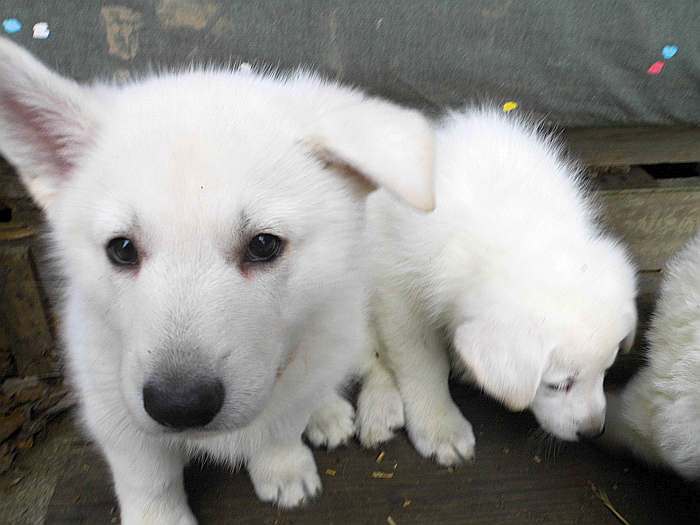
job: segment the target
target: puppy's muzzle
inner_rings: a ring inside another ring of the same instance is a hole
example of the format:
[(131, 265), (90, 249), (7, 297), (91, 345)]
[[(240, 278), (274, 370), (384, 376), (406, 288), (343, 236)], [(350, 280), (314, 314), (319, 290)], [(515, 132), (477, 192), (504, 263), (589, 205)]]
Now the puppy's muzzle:
[(184, 377), (180, 376), (169, 376), (169, 377), (149, 380), (143, 388), (143, 397), (144, 409), (152, 419), (164, 426), (179, 430), (203, 427), (212, 421), (221, 409), (225, 398), (225, 390), (221, 381), (217, 379)]

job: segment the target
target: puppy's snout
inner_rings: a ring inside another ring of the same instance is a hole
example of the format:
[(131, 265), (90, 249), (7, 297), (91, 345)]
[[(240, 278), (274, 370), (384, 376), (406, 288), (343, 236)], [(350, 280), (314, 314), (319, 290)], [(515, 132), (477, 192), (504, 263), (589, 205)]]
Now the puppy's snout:
[(605, 430), (605, 423), (598, 425), (583, 429), (577, 431), (577, 436), (579, 440), (592, 440), (600, 437), (604, 434)]
[(145, 410), (151, 418), (162, 425), (179, 430), (202, 427), (211, 422), (221, 409), (225, 396), (225, 388), (219, 379), (197, 379), (178, 377), (171, 377), (167, 379), (151, 380), (143, 387), (143, 401)]

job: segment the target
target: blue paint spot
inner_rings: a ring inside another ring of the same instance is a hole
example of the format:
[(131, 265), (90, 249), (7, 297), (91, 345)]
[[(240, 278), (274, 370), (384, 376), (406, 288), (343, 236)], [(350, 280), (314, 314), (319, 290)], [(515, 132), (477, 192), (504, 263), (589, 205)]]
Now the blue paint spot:
[(21, 23), (18, 19), (14, 18), (10, 18), (9, 19), (5, 19), (2, 23), (4, 30), (8, 33), (15, 33), (20, 31), (22, 27)]
[(663, 58), (667, 60), (671, 58), (676, 54), (678, 50), (678, 46), (674, 45), (665, 45), (662, 50), (662, 54)]

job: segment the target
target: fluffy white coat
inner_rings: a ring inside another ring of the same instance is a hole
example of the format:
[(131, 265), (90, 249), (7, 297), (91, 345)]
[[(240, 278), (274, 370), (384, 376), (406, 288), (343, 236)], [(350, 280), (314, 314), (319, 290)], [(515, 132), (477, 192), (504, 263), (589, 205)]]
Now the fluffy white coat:
[[(0, 38), (0, 151), (16, 168), (29, 191), (47, 215), (55, 260), (66, 283), (61, 325), (70, 379), (79, 394), (82, 421), (105, 455), (112, 471), (123, 523), (194, 524), (183, 489), (183, 467), (191, 455), (203, 455), (235, 465), (245, 463), (259, 498), (290, 508), (320, 491), (321, 484), (310, 450), (301, 442), (304, 429), (312, 443), (334, 447), (353, 433), (353, 408), (335, 392), (366, 346), (364, 246), (365, 200), (368, 190), (382, 185), (420, 209), (432, 208), (433, 130), (421, 115), (301, 72), (288, 78), (242, 71), (195, 70), (152, 77), (123, 86), (81, 86), (52, 72), (13, 43)], [(185, 383), (198, 377), (222, 382), (225, 392), (222, 408), (207, 426), (176, 432), (155, 422), (144, 409), (144, 384), (170, 374)], [(284, 252), (269, 264), (248, 262), (246, 246), (259, 233), (274, 234), (284, 241)], [(129, 238), (139, 253), (138, 264), (124, 268), (110, 262), (105, 247), (114, 239)]]
[(667, 264), (656, 310), (647, 336), (648, 344), (647, 363), (625, 387), (622, 392), (609, 394), (608, 429), (604, 440), (609, 444), (626, 447), (641, 458), (655, 465), (669, 467), (687, 479), (700, 479), (700, 232)]
[(423, 456), (435, 456), (440, 463), (450, 465), (473, 456), (474, 438), (471, 426), (451, 399), (448, 389), (450, 361), (447, 345), (452, 346), (458, 370), (466, 368), (470, 379), (515, 411), (530, 407), (545, 430), (570, 441), (600, 433), (605, 416), (604, 372), (614, 362), (620, 344), (630, 345), (636, 327), (635, 272), (623, 247), (597, 227), (595, 205), (582, 186), (578, 168), (563, 159), (555, 142), (512, 114), (489, 110), (469, 110), (449, 115), (436, 128), (436, 212), (426, 215), (406, 210), (391, 196), (381, 191), (371, 197), (368, 204), (370, 244), (373, 248), (374, 299), (373, 304), (377, 354), (359, 397), (358, 420), (361, 442), (370, 447), (390, 438), (395, 428), (406, 424), (411, 441)]

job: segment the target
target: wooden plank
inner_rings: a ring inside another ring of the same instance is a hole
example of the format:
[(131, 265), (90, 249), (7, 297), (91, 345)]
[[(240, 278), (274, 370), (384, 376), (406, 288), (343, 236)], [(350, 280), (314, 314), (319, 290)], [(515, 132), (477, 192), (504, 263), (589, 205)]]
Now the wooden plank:
[(667, 259), (677, 251), (700, 227), (700, 188), (689, 185), (688, 187), (674, 187), (631, 189), (600, 191), (599, 195), (603, 205), (605, 222), (613, 232), (620, 236), (629, 247), (640, 269), (647, 272), (655, 272), (662, 269)]
[(50, 330), (38, 281), (31, 259), (30, 251), (27, 245), (6, 242), (0, 244), (0, 320), (3, 324), (16, 365), (18, 376), (53, 373), (55, 366), (50, 355), (54, 345), (53, 336)]
[[(562, 136), (574, 156), (588, 166), (612, 166), (669, 163), (677, 163), (700, 162), (700, 127), (625, 127), (623, 128), (571, 128), (563, 131)], [(13, 170), (4, 160), (0, 157), (0, 196), (10, 198), (26, 198), (26, 193)]]
[(665, 128), (645, 127), (633, 128), (574, 128), (564, 131), (564, 137), (573, 154), (585, 164), (593, 166), (612, 166), (623, 165), (700, 162), (700, 127), (673, 127)]
[[(535, 523), (547, 524), (618, 525), (617, 521), (592, 492), (590, 482), (605, 491), (618, 511), (635, 525), (667, 523), (697, 523), (700, 507), (694, 487), (671, 475), (650, 471), (628, 459), (613, 458), (591, 446), (582, 444), (548, 445), (532, 437), (537, 422), (527, 414), (510, 413), (492, 401), (465, 387), (455, 387), (452, 392), (477, 434), (477, 458), (474, 464), (450, 471), (418, 456), (403, 435), (386, 445), (383, 463), (376, 464), (377, 451), (361, 450), (356, 444), (332, 452), (316, 451), (315, 456), (323, 480), (324, 492), (321, 497), (299, 510), (283, 511), (258, 501), (245, 471), (232, 474), (225, 469), (192, 467), (187, 471), (186, 482), (191, 504), (202, 525), (236, 522), (242, 524), (384, 524), (389, 516), (399, 525), (432, 523), (489, 525)], [(49, 508), (47, 523), (109, 523), (114, 517), (115, 500), (112, 493), (110, 474), (104, 463), (92, 449), (81, 446), (75, 449), (67, 471), (57, 488)], [(392, 472), (393, 479), (373, 479), (372, 471)], [(325, 474), (326, 469), (334, 469), (335, 477)]]

